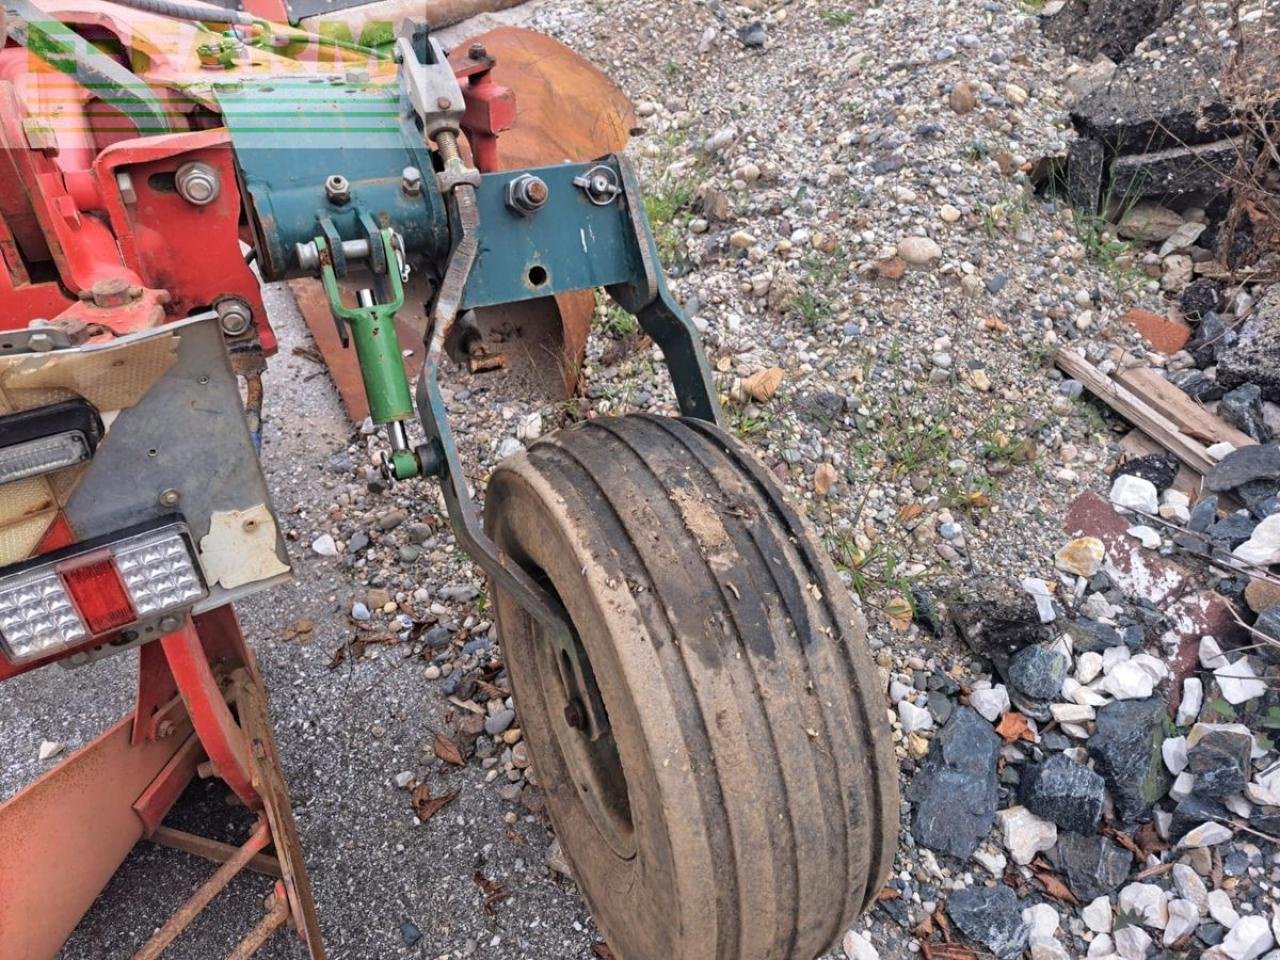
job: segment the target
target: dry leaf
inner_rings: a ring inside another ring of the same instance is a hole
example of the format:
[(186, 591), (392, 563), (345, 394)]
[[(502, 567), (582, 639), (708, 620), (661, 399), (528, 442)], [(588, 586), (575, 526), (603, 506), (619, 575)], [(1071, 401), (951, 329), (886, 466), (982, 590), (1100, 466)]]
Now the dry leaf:
[(1020, 740), (1035, 742), (1036, 737), (1025, 717), (1016, 711), (1010, 711), (1003, 716), (1000, 722), (995, 728), (996, 732), (1003, 738), (1006, 743), (1013, 743)]
[(983, 319), (983, 326), (988, 330), (996, 332), (1007, 332), (1009, 328), (1007, 324), (995, 317), (988, 317)]
[(459, 791), (455, 790), (439, 796), (433, 797), (427, 784), (422, 784), (415, 788), (411, 795), (411, 800), (418, 819), (424, 823), (459, 796)]
[(979, 509), (986, 508), (991, 506), (991, 500), (988, 494), (982, 491), (972, 491), (967, 494), (967, 500), (970, 506)]
[(900, 520), (904, 522), (908, 522), (920, 516), (924, 511), (924, 505), (917, 503), (911, 503), (905, 505), (899, 509), (898, 514)]
[(970, 949), (954, 943), (931, 944), (921, 941), (921, 949), (926, 960), (977, 960), (977, 955)]
[(436, 757), (448, 763), (463, 767), (465, 763), (459, 748), (456, 743), (442, 733), (437, 732), (434, 739), (433, 748)]
[(830, 464), (825, 462), (818, 465), (814, 472), (813, 480), (816, 493), (825, 498), (838, 478), (835, 468)]
[(1064, 903), (1074, 906), (1079, 906), (1079, 901), (1059, 878), (1050, 872), (1037, 870), (1034, 875), (1042, 884), (1047, 895), (1052, 898)]
[(883, 887), (877, 896), (877, 900), (881, 902), (886, 901), (893, 900), (901, 898), (901, 893), (898, 889), (891, 887)]
[(909, 601), (904, 597), (900, 595), (893, 599), (885, 606), (884, 611), (894, 629), (901, 633), (909, 629), (913, 619), (913, 610)]
[(484, 893), (483, 905), (485, 912), (492, 916), (496, 914), (496, 905), (502, 901), (510, 897), (510, 893), (502, 883), (489, 879), (477, 870), (474, 875), (474, 880)]
[(615, 960), (615, 956), (606, 944), (601, 942), (593, 944), (593, 952), (599, 960)]
[(1101, 832), (1129, 851), (1142, 862), (1145, 862), (1146, 855), (1140, 846), (1128, 835), (1109, 825), (1103, 827)]
[(779, 367), (772, 367), (754, 374), (742, 380), (742, 387), (750, 397), (758, 402), (765, 402), (771, 399), (777, 391), (784, 377), (784, 371)]

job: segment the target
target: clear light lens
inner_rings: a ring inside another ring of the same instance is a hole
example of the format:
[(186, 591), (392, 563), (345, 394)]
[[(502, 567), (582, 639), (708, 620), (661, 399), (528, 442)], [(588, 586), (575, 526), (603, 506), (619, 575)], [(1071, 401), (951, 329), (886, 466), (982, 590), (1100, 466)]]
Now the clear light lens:
[(55, 653), (85, 638), (87, 631), (68, 594), (54, 570), (45, 568), (0, 583), (0, 635), (16, 663)]
[(30, 440), (0, 448), (0, 484), (41, 475), (75, 465), (88, 459), (90, 452), (87, 440), (81, 431), (74, 430)]
[(112, 546), (118, 569), (140, 618), (179, 606), (202, 596), (205, 591), (200, 577), (193, 565), (186, 541), (176, 525), (137, 536)]

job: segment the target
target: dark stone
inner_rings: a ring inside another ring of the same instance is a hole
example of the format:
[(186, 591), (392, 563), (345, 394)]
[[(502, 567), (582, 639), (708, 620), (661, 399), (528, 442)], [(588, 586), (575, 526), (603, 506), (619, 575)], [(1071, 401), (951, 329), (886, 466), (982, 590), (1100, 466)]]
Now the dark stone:
[(347, 544), (347, 552), (352, 553), (357, 553), (363, 551), (369, 546), (370, 540), (367, 534), (362, 531), (357, 531), (349, 537)]
[(1257, 384), (1247, 383), (1232, 390), (1225, 394), (1220, 402), (1217, 414), (1226, 422), (1247, 434), (1260, 444), (1266, 444), (1270, 439), (1270, 429), (1265, 422), (1263, 414), (1261, 389)]
[(1203, 370), (1190, 368), (1178, 371), (1169, 374), (1168, 380), (1193, 399), (1206, 403), (1221, 399), (1226, 391), (1216, 380), (1209, 377)]
[(1011, 960), (1021, 955), (1027, 944), (1029, 929), (1022, 917), (1022, 905), (1012, 889), (1001, 884), (993, 888), (976, 886), (956, 891), (949, 896), (946, 902), (947, 913), (963, 934), (971, 940), (984, 945), (1000, 960)]
[(946, 724), (950, 718), (955, 708), (954, 702), (944, 696), (929, 697), (928, 708), (934, 719), (936, 725), (940, 727)]
[(1232, 549), (1249, 539), (1258, 521), (1246, 513), (1237, 512), (1230, 514), (1212, 525), (1206, 532), (1211, 539), (1219, 543), (1226, 544), (1228, 549)]
[(1196, 938), (1205, 945), (1211, 947), (1221, 944), (1228, 932), (1226, 928), (1214, 922), (1207, 922), (1198, 927), (1196, 933)]
[(1255, 480), (1280, 480), (1280, 443), (1267, 443), (1241, 447), (1226, 456), (1213, 467), (1206, 476), (1206, 483), (1209, 489), (1216, 492), (1231, 490)]
[(1133, 858), (1131, 853), (1103, 836), (1082, 834), (1068, 831), (1060, 834), (1057, 845), (1050, 854), (1055, 864), (1065, 876), (1069, 889), (1083, 904), (1102, 896), (1108, 896), (1118, 889), (1128, 878)]
[(406, 947), (411, 948), (415, 946), (422, 940), (423, 934), (421, 930), (412, 922), (406, 921), (401, 924), (400, 930), (403, 941)]
[(1116, 471), (1116, 475), (1131, 475), (1148, 480), (1154, 484), (1161, 493), (1172, 485), (1180, 467), (1180, 461), (1171, 454), (1157, 453), (1129, 460), (1119, 466)]
[(977, 599), (956, 601), (950, 604), (951, 615), (962, 637), (976, 653), (1003, 668), (1012, 655), (1029, 646), (1051, 638), (1050, 632), (1040, 621), (1034, 599), (1020, 588), (1013, 588), (1003, 581), (989, 580), (975, 585), (969, 595)]
[(1195, 192), (1215, 193), (1223, 190), (1227, 179), (1240, 158), (1242, 144), (1234, 139), (1190, 146), (1176, 146), (1156, 151), (1118, 157), (1111, 165), (1111, 195), (1125, 198), (1127, 202), (1146, 196), (1165, 197)]
[(1219, 498), (1215, 495), (1209, 495), (1198, 501), (1191, 510), (1189, 520), (1187, 525), (1188, 529), (1194, 532), (1205, 533), (1216, 521), (1218, 502)]
[(1094, 60), (1101, 54), (1118, 63), (1124, 61), (1139, 43), (1168, 19), (1178, 8), (1178, 0), (1072, 0), (1044, 24), (1045, 33), (1066, 48), (1070, 53), (1087, 60)]
[(1232, 347), (1221, 352), (1217, 374), (1219, 380), (1228, 388), (1251, 382), (1259, 386), (1265, 399), (1280, 403), (1280, 285), (1272, 287), (1255, 306), (1255, 311), (1240, 328), (1238, 337)]
[(1173, 810), (1170, 828), (1170, 838), (1176, 840), (1181, 839), (1186, 833), (1207, 821), (1223, 818), (1232, 818), (1231, 812), (1218, 800), (1193, 793), (1179, 802)]
[(1103, 809), (1105, 787), (1103, 778), (1085, 766), (1073, 761), (1063, 754), (1058, 754), (1041, 763), (1029, 766), (1023, 776), (1020, 795), (1022, 804), (1033, 813), (1067, 830), (1089, 834), (1096, 833)]
[[(1220, 356), (1225, 354), (1235, 343), (1238, 335), (1235, 329), (1227, 325), (1218, 314), (1212, 312), (1204, 314), (1196, 331), (1184, 348), (1191, 355), (1198, 366), (1206, 367), (1217, 363)], [(1225, 388), (1232, 387), (1221, 376), (1221, 368), (1218, 369), (1218, 378)]]
[(1165, 703), (1158, 696), (1142, 700), (1117, 701), (1100, 708), (1097, 717), (1097, 731), (1086, 745), (1106, 781), (1120, 819), (1124, 821), (1137, 821), (1149, 819), (1152, 807), (1169, 789), (1171, 779), (1162, 757), (1161, 747), (1172, 726)]
[(1254, 625), (1255, 629), (1265, 635), (1280, 642), (1280, 606), (1273, 606), (1260, 613)]
[(762, 22), (757, 21), (737, 29), (737, 34), (739, 39), (745, 47), (756, 49), (765, 47), (766, 38), (766, 29)]
[(1180, 305), (1184, 315), (1197, 320), (1206, 312), (1220, 312), (1225, 305), (1220, 281), (1207, 277), (1202, 277), (1192, 281), (1183, 291), (1180, 298)]
[(1001, 292), (1007, 284), (1008, 279), (1007, 274), (999, 273), (989, 279), (986, 284), (986, 288), (989, 294), (994, 296)]
[(1252, 748), (1252, 737), (1245, 733), (1231, 730), (1210, 729), (1188, 751), (1188, 768), (1195, 776), (1194, 793), (1199, 796), (1216, 798), (1243, 792), (1250, 775), (1250, 756)]
[(1092, 216), (1097, 214), (1101, 197), (1103, 179), (1105, 170), (1105, 147), (1101, 143), (1086, 139), (1076, 139), (1071, 144), (1068, 151), (1066, 188), (1068, 201), (1072, 208)]
[(1019, 692), (1036, 701), (1052, 701), (1059, 697), (1070, 665), (1068, 660), (1062, 653), (1037, 645), (1025, 648), (1013, 657), (1008, 667), (1008, 682)]
[(1064, 630), (1072, 637), (1073, 649), (1076, 653), (1091, 652), (1100, 653), (1109, 648), (1120, 645), (1123, 641), (1119, 632), (1112, 626), (1084, 617), (1065, 625)]
[(1277, 490), (1278, 483), (1274, 480), (1255, 480), (1242, 484), (1233, 491), (1241, 499), (1254, 517), (1260, 520), (1276, 512)]
[(907, 798), (913, 802), (912, 830), (917, 842), (934, 850), (951, 854), (962, 859), (968, 859), (992, 827), (998, 802), (996, 767), (1001, 741), (989, 723), (969, 707), (960, 707), (936, 736), (924, 761), (907, 790)]

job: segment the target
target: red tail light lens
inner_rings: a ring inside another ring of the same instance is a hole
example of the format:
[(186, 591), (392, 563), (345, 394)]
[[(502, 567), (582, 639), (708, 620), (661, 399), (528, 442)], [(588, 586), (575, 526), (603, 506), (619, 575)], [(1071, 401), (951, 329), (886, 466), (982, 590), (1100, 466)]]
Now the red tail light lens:
[(130, 624), (138, 617), (109, 550), (105, 550), (58, 565), (57, 570), (91, 632), (96, 635)]

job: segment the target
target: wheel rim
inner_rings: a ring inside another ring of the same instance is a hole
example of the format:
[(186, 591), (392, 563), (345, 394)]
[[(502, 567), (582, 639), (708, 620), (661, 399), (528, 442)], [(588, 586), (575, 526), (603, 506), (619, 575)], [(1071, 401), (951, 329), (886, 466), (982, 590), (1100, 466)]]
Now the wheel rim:
[[(611, 730), (594, 741), (590, 739), (580, 718), (581, 705), (565, 684), (560, 658), (568, 656), (535, 625), (537, 639), (535, 659), (538, 681), (547, 710), (550, 725), (578, 796), (601, 837), (615, 854), (623, 860), (635, 857), (637, 847), (628, 784), (615, 737)], [(556, 591), (544, 574), (538, 578), (551, 593)], [(594, 685), (594, 670), (588, 668), (585, 672)]]

